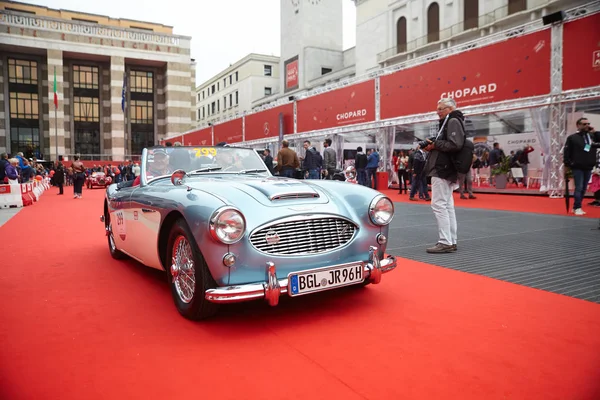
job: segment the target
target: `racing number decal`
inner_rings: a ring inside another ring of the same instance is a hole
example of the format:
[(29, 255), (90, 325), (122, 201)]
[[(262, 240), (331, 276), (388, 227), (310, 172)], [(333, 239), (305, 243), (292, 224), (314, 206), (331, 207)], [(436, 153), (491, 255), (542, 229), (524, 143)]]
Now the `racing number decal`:
[(196, 148), (192, 149), (195, 151), (195, 157), (198, 158), (202, 156), (216, 156), (217, 152), (215, 148)]
[(120, 238), (124, 241), (126, 238), (126, 227), (124, 215), (123, 211), (120, 210), (115, 213), (115, 220), (116, 224), (117, 232)]

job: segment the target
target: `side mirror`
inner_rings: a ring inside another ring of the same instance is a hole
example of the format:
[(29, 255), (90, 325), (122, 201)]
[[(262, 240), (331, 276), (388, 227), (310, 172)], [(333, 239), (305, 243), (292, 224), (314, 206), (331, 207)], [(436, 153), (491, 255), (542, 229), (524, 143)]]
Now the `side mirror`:
[(176, 186), (184, 184), (183, 183), (183, 179), (186, 175), (186, 174), (185, 170), (180, 169), (173, 172), (171, 176), (171, 183)]

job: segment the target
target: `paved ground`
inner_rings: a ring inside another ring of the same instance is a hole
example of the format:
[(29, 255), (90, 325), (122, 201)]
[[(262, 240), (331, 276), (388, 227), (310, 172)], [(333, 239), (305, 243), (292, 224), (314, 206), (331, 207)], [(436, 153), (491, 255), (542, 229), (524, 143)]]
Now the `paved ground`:
[(7, 221), (19, 212), (23, 208), (1, 208), (0, 211), (0, 226), (4, 225)]
[(459, 229), (458, 252), (447, 254), (427, 254), (424, 247), (434, 244), (437, 238), (437, 225), (429, 205), (396, 203), (396, 216), (392, 223), (388, 248), (389, 253), (410, 259), (466, 272), (482, 275), (501, 280), (600, 303), (600, 236), (599, 221), (595, 219), (477, 209), (456, 209)]

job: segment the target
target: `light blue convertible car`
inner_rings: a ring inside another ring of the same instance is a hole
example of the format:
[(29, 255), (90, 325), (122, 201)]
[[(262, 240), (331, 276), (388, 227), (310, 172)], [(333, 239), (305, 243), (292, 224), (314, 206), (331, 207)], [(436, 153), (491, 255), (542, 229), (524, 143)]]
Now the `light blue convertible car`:
[(112, 184), (107, 188), (101, 220), (104, 224), (110, 252), (116, 260), (128, 256), (150, 267), (166, 271), (176, 307), (184, 317), (195, 320), (204, 319), (215, 314), (220, 304), (262, 299), (275, 307), (283, 294), (293, 297), (351, 285), (363, 285), (380, 282), (382, 274), (396, 268), (396, 258), (385, 255), (389, 226), (394, 214), (394, 206), (391, 200), (379, 192), (356, 184), (332, 180), (301, 180), (272, 176), (257, 153), (250, 148), (222, 147), (156, 147), (143, 150), (139, 183)]

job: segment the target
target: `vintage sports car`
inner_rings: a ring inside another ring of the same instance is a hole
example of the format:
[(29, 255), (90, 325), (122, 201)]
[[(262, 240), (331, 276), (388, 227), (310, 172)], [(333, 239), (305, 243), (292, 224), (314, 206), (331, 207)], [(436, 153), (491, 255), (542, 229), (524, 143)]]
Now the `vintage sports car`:
[(112, 184), (112, 177), (108, 176), (103, 172), (92, 172), (92, 174), (86, 177), (86, 187), (89, 189), (100, 187), (104, 188)]
[(363, 186), (332, 180), (301, 180), (271, 176), (260, 157), (253, 149), (222, 146), (218, 147), (156, 147), (143, 150), (140, 185), (131, 187), (132, 181), (111, 185), (107, 188), (101, 220), (104, 224), (110, 253), (116, 260), (128, 256), (150, 267), (166, 271), (176, 307), (183, 316), (194, 320), (206, 318), (216, 313), (219, 304), (264, 299), (272, 306), (277, 305), (281, 295), (294, 297), (351, 285), (363, 285), (380, 282), (382, 275), (396, 267), (396, 257), (385, 255), (389, 224), (394, 215), (394, 206), (391, 200), (379, 192)]

